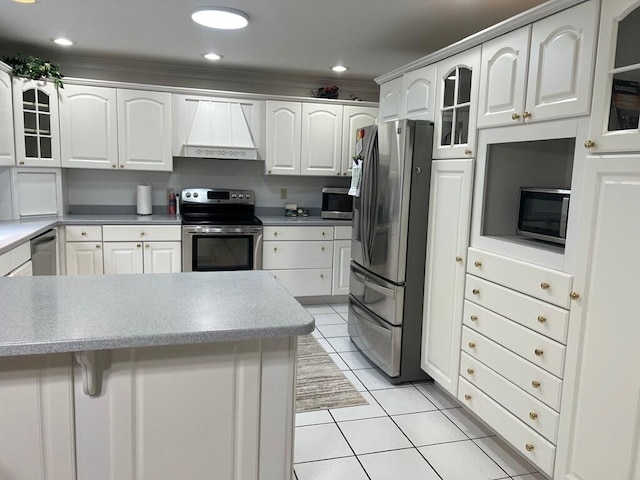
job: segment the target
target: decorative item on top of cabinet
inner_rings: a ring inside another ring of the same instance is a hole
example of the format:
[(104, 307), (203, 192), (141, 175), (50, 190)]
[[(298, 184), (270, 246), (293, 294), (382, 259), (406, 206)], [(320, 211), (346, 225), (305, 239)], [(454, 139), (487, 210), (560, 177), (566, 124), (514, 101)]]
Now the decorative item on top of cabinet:
[(588, 114), (591, 101), (591, 83), (593, 68), (598, 3), (594, 0), (578, 5), (501, 36), (482, 45), (482, 54), (480, 78), (480, 105), (478, 111), (478, 128), (554, 119)]
[(438, 62), (437, 69), (436, 97), (437, 101), (433, 150), (433, 159), (462, 158), (475, 156), (477, 102), (478, 98), (480, 59), (481, 52), (479, 46), (471, 49)]
[(640, 116), (640, 55), (638, 45), (637, 33), (640, 29), (640, 0), (607, 0), (602, 2), (594, 85), (593, 108), (588, 142), (585, 147), (594, 152), (627, 152), (640, 150), (639, 120)]
[(399, 77), (384, 83), (380, 87), (380, 92), (379, 113), (381, 122), (394, 121), (400, 119), (403, 109), (402, 105), (403, 97), (402, 93), (403, 85), (403, 77)]
[(57, 88), (51, 82), (30, 80), (14, 77), (13, 83), (14, 127), (16, 154), (16, 162), (18, 166), (39, 167), (60, 167), (60, 147)]
[(0, 166), (14, 166), (16, 162), (15, 158), (13, 117), (12, 100), (12, 84), (10, 75), (6, 72), (0, 70)]
[(434, 107), (435, 103), (435, 89), (437, 64), (432, 64), (414, 71), (403, 74), (403, 90), (404, 98), (402, 103), (403, 109), (401, 117), (413, 120), (422, 120), (435, 121)]
[(471, 193), (473, 181), (473, 159), (434, 161), (432, 166), (428, 221), (427, 245), (422, 336), (421, 368), (435, 380), (439, 385), (450, 393), (456, 396), (458, 385), (459, 349), (462, 325), (462, 315), (465, 273), (465, 255), (468, 245), (471, 208)]

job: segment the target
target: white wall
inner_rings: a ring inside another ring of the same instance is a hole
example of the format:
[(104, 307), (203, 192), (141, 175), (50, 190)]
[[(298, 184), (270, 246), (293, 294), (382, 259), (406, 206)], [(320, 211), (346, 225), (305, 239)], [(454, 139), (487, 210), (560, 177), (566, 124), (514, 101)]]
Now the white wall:
[[(284, 207), (284, 203), (295, 203), (306, 208), (319, 208), (321, 204), (321, 190), (323, 186), (344, 186), (349, 184), (349, 178), (285, 176), (264, 176), (264, 161), (206, 160), (187, 158), (174, 158), (174, 172), (147, 172), (77, 169), (63, 169), (63, 188), (65, 192), (65, 205), (135, 205), (135, 197), (136, 185), (143, 183), (153, 185), (153, 205), (166, 205), (166, 188), (172, 188), (177, 191), (187, 187), (229, 188), (248, 189), (255, 191), (256, 207)], [(284, 200), (280, 198), (281, 188), (286, 188), (288, 198)]]

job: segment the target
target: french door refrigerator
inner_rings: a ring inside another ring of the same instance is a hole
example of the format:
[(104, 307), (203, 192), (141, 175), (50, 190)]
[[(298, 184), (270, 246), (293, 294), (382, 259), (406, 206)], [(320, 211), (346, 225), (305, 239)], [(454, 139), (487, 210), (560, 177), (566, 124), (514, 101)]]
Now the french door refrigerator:
[(428, 378), (420, 368), (421, 339), (429, 192), (432, 156), (433, 126), (432, 122), (401, 120), (364, 128), (361, 177), (359, 196), (354, 196), (348, 327), (349, 336), (358, 349), (383, 371), (393, 383), (418, 380)]

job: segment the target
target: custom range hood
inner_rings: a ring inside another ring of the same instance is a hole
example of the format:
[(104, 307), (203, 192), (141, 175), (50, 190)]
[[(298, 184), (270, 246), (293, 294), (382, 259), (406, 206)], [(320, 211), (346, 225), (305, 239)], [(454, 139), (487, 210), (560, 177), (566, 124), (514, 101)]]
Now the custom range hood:
[(201, 97), (176, 96), (178, 119), (176, 145), (180, 148), (173, 154), (177, 156), (219, 159), (259, 160), (260, 130), (260, 112), (263, 102)]

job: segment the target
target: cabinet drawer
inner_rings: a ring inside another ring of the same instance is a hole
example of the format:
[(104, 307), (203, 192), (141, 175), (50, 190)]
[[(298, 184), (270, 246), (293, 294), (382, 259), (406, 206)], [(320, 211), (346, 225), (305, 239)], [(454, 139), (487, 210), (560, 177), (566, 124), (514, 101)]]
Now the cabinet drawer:
[(65, 239), (67, 242), (86, 241), (102, 241), (102, 226), (98, 225), (93, 225), (89, 226), (65, 226)]
[(30, 242), (26, 242), (5, 253), (0, 255), (0, 276), (4, 276), (13, 270), (24, 264), (25, 262), (29, 261), (31, 257), (30, 246)]
[(463, 326), (462, 343), (462, 350), (481, 362), (553, 409), (559, 411), (562, 387), (562, 381), (556, 377), (527, 361), (487, 338), (468, 328)]
[(465, 298), (472, 302), (528, 327), (561, 343), (566, 344), (566, 340), (568, 328), (569, 311), (498, 285), (467, 274), (465, 289)]
[(351, 240), (352, 236), (352, 227), (350, 226), (337, 226), (333, 228), (335, 228), (334, 239), (339, 240)]
[(542, 435), (553, 444), (557, 444), (557, 434), (559, 418), (559, 414), (521, 389), (505, 379), (492, 370), (463, 352), (461, 356), (460, 375), (472, 383), (522, 421)]
[(334, 237), (334, 227), (332, 226), (325, 227), (321, 226), (305, 226), (301, 227), (281, 226), (265, 226), (263, 229), (263, 237), (265, 241), (276, 240), (332, 240)]
[(470, 328), (478, 332), (558, 377), (563, 379), (565, 354), (565, 346), (518, 324), (504, 317), (465, 300), (463, 323)]
[(467, 407), (487, 423), (499, 434), (503, 437), (519, 452), (528, 460), (549, 476), (552, 476), (555, 458), (556, 447), (523, 423), (480, 390), (463, 378), (459, 379), (458, 399)]
[(331, 295), (332, 283), (332, 269), (301, 269), (299, 270), (270, 270), (270, 272), (292, 295), (297, 297), (306, 296)]
[(143, 226), (137, 225), (106, 225), (102, 227), (103, 229), (103, 241), (138, 241), (142, 240), (147, 241), (181, 241), (181, 227), (178, 225), (157, 225), (151, 226), (147, 225)]
[(570, 295), (573, 279), (571, 275), (510, 258), (475, 249), (468, 248), (467, 272), (471, 274), (499, 284), (553, 304), (566, 308), (570, 307)]
[(263, 269), (267, 270), (280, 269), (313, 269), (326, 268), (331, 269), (333, 262), (333, 240), (327, 241), (293, 241), (263, 242)]

